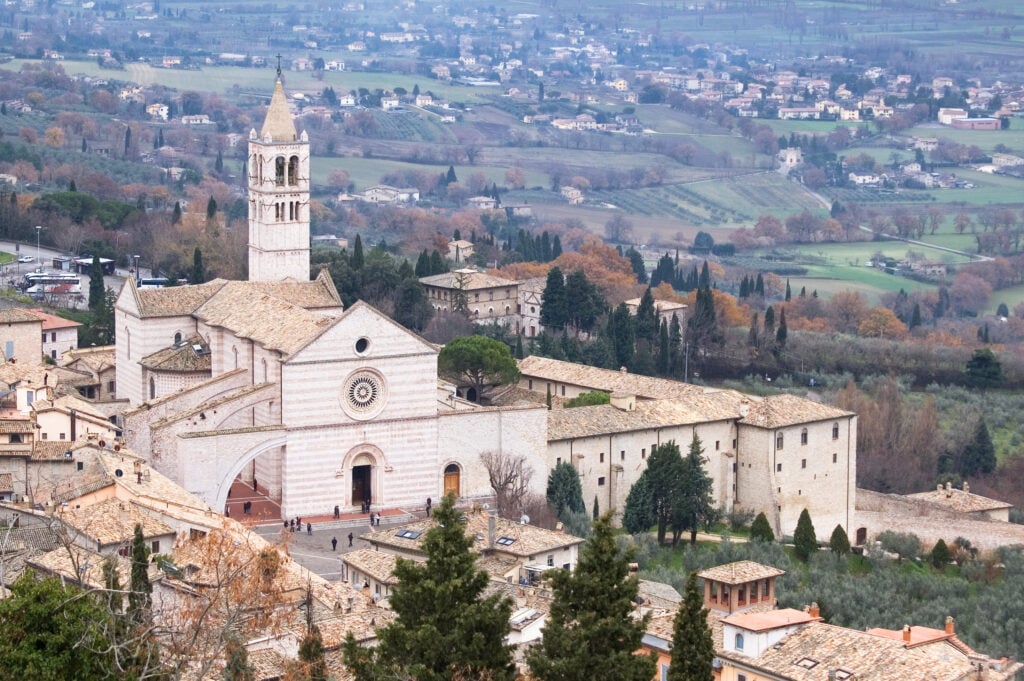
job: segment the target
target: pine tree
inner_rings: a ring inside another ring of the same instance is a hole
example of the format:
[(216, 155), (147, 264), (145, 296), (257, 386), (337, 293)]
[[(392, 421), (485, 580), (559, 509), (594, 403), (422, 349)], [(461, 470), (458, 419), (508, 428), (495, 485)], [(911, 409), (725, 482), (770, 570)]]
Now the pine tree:
[(484, 598), (483, 593), (489, 581), (486, 573), (477, 569), (472, 536), (466, 536), (466, 523), (453, 495), (446, 495), (434, 511), (434, 525), (427, 531), (422, 546), (426, 559), (424, 564), (399, 558), (394, 572), (397, 582), (389, 600), (396, 619), (377, 632), (379, 644), (373, 649), (362, 648), (350, 633), (343, 646), (344, 660), (358, 681), (392, 678), (413, 679), (417, 681), (450, 681), (461, 678), (485, 678), (495, 681), (512, 681), (516, 674), (510, 648), (503, 642), (510, 629), (511, 601), (497, 594)]
[(791, 301), (792, 293), (789, 279), (787, 279), (785, 293), (785, 301), (787, 302)]
[(583, 545), (575, 571), (555, 570), (549, 572), (553, 595), (548, 619), (544, 627), (541, 642), (530, 650), (527, 660), (531, 674), (540, 681), (591, 681), (595, 679), (613, 679), (617, 681), (649, 681), (655, 676), (656, 660), (654, 654), (638, 655), (649, 615), (639, 619), (632, 616), (638, 591), (638, 578), (629, 575), (629, 562), (632, 556), (617, 546), (609, 512), (594, 523), (592, 536)]
[(811, 555), (817, 552), (818, 548), (816, 534), (808, 511), (805, 507), (800, 514), (794, 536), (795, 554), (798, 559), (804, 562), (808, 561)]
[(103, 304), (105, 295), (105, 286), (103, 276), (103, 269), (98, 255), (94, 255), (90, 270), (89, 290), (88, 303), (89, 309), (95, 313), (99, 307)]
[(969, 477), (994, 472), (996, 465), (996, 454), (985, 419), (981, 417), (977, 421), (972, 439), (964, 448), (959, 469), (960, 474), (965, 477)]
[(774, 533), (768, 520), (764, 512), (760, 512), (755, 518), (751, 526), (749, 535), (750, 541), (774, 542), (775, 538)]
[(639, 340), (644, 340), (652, 343), (658, 330), (658, 318), (654, 299), (650, 287), (648, 287), (641, 298), (634, 321), (635, 323), (635, 338)]
[(175, 225), (181, 222), (182, 215), (182, 211), (180, 201), (176, 201), (172, 213), (172, 224)]
[(458, 181), (455, 171), (453, 166), (449, 166), (449, 168), (445, 176), (445, 183), (450, 184), (457, 183)]
[(937, 569), (944, 569), (949, 563), (951, 559), (951, 554), (949, 548), (941, 537), (936, 543), (931, 552), (930, 557), (932, 565)]
[(685, 474), (685, 467), (677, 444), (671, 440), (653, 448), (650, 455), (646, 472), (650, 489), (652, 507), (657, 523), (657, 535), (659, 544), (664, 544), (666, 535), (682, 492), (682, 484)]
[(841, 525), (837, 524), (830, 537), (829, 548), (836, 556), (844, 556), (850, 553), (851, 548), (847, 533)]
[(785, 309), (783, 308), (780, 313), (779, 325), (777, 330), (775, 339), (777, 348), (780, 350), (785, 347), (788, 337), (788, 328), (785, 315)]
[(714, 521), (718, 515), (714, 503), (712, 491), (713, 481), (704, 468), (704, 451), (700, 439), (694, 431), (688, 454), (683, 460), (681, 487), (681, 495), (673, 511), (672, 517), (673, 545), (677, 543), (681, 532), (688, 529), (690, 533), (690, 544), (696, 544), (698, 529)]
[(594, 521), (598, 520), (600, 516), (598, 495), (595, 495), (594, 499), (592, 515)]
[(569, 301), (567, 297), (565, 286), (565, 279), (561, 269), (556, 266), (549, 271), (543, 295), (543, 302), (541, 308), (541, 324), (549, 330), (563, 329), (568, 321), (569, 313)]
[(703, 594), (697, 583), (697, 574), (691, 571), (687, 580), (683, 599), (675, 616), (670, 663), (666, 681), (712, 681), (713, 675), (714, 648), (712, 634), (707, 622), (708, 610), (703, 607)]
[(298, 658), (301, 663), (304, 681), (327, 681), (328, 677), (326, 662), (324, 655), (325, 649), (321, 633), (316, 624), (311, 624), (301, 642), (298, 651)]

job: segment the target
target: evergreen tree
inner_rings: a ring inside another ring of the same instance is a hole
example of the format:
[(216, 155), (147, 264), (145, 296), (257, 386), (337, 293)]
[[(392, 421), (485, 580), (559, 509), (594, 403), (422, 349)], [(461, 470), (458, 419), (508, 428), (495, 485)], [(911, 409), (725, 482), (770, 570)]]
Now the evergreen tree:
[(123, 155), (126, 156), (128, 155), (130, 148), (132, 139), (132, 135), (130, 126), (126, 126), (124, 138), (124, 144)]
[(365, 263), (365, 260), (361, 235), (357, 234), (354, 241), (353, 252), (350, 262), (352, 268), (357, 271), (362, 269)]
[(216, 215), (218, 208), (217, 203), (214, 197), (210, 196), (207, 203), (206, 214), (207, 220), (212, 220)]
[(238, 640), (232, 637), (225, 645), (225, 667), (223, 673), (223, 681), (256, 681), (255, 671), (248, 660), (247, 648)]
[(569, 318), (569, 311), (570, 305), (565, 286), (565, 278), (560, 268), (556, 266), (549, 271), (543, 295), (543, 302), (541, 308), (541, 323), (547, 330), (559, 330), (565, 328)]
[(361, 647), (350, 632), (343, 646), (345, 663), (358, 681), (399, 678), (421, 681), (448, 681), (467, 678), (485, 678), (495, 681), (511, 681), (517, 676), (510, 649), (504, 642), (510, 628), (509, 619), (513, 608), (510, 600), (497, 594), (484, 598), (483, 593), (488, 583), (487, 573), (477, 569), (472, 536), (467, 536), (463, 512), (455, 507), (455, 495), (446, 495), (434, 511), (434, 524), (426, 533), (422, 546), (427, 560), (422, 563), (399, 558), (394, 571), (397, 582), (389, 600), (396, 619), (378, 631), (378, 645), (373, 650)]
[(600, 315), (605, 312), (607, 305), (599, 289), (587, 279), (582, 269), (577, 269), (568, 275), (565, 281), (564, 292), (566, 316), (566, 324), (572, 327), (577, 331), (590, 332), (596, 323)]
[(831, 552), (838, 556), (844, 556), (850, 553), (851, 548), (847, 533), (841, 525), (837, 524), (830, 537), (829, 545)]
[(622, 527), (632, 534), (646, 533), (657, 521), (653, 508), (650, 485), (646, 470), (640, 476), (630, 489), (625, 504), (622, 520)]
[(712, 634), (707, 622), (708, 610), (703, 607), (703, 592), (698, 586), (696, 572), (691, 572), (687, 579), (683, 599), (675, 616), (671, 652), (671, 659), (666, 681), (712, 681), (713, 675), (714, 648)]
[(787, 279), (785, 293), (785, 301), (787, 302), (791, 301), (792, 293), (789, 279)]
[(192, 272), (190, 278), (190, 283), (195, 284), (200, 284), (206, 282), (206, 275), (202, 255), (200, 248), (196, 246), (193, 253), (193, 261)]
[(634, 328), (633, 319), (625, 303), (620, 303), (613, 312), (609, 320), (610, 337), (614, 347), (616, 360), (618, 367), (627, 367), (631, 365), (634, 353)]
[(522, 340), (522, 334), (518, 334), (516, 338), (516, 345), (514, 351), (514, 355), (516, 359), (523, 359), (525, 355)]
[(648, 280), (644, 261), (642, 255), (631, 245), (624, 255), (630, 260), (631, 266), (639, 284), (646, 284)]
[(970, 477), (978, 475), (991, 473), (995, 470), (997, 461), (995, 451), (985, 419), (981, 417), (977, 421), (972, 439), (964, 448), (960, 463), (959, 472), (963, 477)]
[(563, 251), (562, 246), (559, 235), (556, 234), (552, 240), (552, 249), (551, 260), (555, 260), (559, 258)]
[(600, 516), (598, 495), (595, 495), (594, 499), (592, 515), (594, 521), (598, 520)]
[(131, 546), (131, 572), (130, 591), (128, 601), (128, 613), (131, 621), (137, 625), (141, 625), (149, 621), (150, 611), (152, 600), (152, 585), (149, 580), (148, 572), (149, 558), (149, 550), (145, 543), (141, 525), (136, 523)]
[(430, 263), (430, 257), (425, 248), (419, 255), (415, 267), (415, 276), (418, 278), (429, 276), (432, 274)]
[(683, 480), (685, 476), (685, 466), (676, 443), (672, 440), (652, 448), (646, 472), (650, 489), (652, 509), (657, 521), (657, 535), (659, 544), (664, 544), (667, 531), (680, 502)]
[(430, 256), (430, 274), (433, 275), (445, 273), (449, 271), (449, 269), (443, 258), (437, 249), (434, 249)]
[(445, 176), (445, 183), (450, 184), (457, 183), (458, 181), (454, 168), (451, 164)]
[(433, 316), (434, 309), (429, 300), (425, 288), (414, 276), (402, 279), (395, 294), (393, 316), (394, 320), (400, 324), (415, 331), (422, 331)]
[(103, 271), (99, 256), (94, 254), (90, 270), (89, 291), (88, 303), (89, 309), (95, 313), (104, 302), (105, 294), (105, 286), (103, 276)]
[[(320, 631), (316, 624), (310, 624), (300, 644), (298, 652), (298, 658), (301, 664), (304, 681), (328, 681), (328, 676), (325, 655), (325, 648)], [(311, 603), (306, 607), (312, 608)]]
[(710, 524), (718, 517), (717, 510), (714, 505), (712, 490), (713, 481), (704, 468), (704, 451), (700, 439), (694, 431), (688, 454), (683, 460), (680, 498), (675, 507), (672, 515), (673, 545), (677, 543), (681, 532), (688, 529), (690, 533), (690, 544), (696, 544), (698, 530), (702, 527)]
[(795, 554), (798, 559), (805, 562), (818, 550), (817, 537), (808, 511), (805, 507), (800, 514), (794, 536)]
[(172, 224), (175, 225), (181, 222), (182, 215), (182, 211), (180, 201), (175, 201), (174, 207), (172, 211)]
[(660, 323), (659, 333), (658, 356), (658, 363), (657, 370), (659, 375), (664, 376), (668, 376), (670, 369), (670, 351), (668, 326), (664, 319)]
[(557, 464), (552, 470), (548, 477), (546, 491), (546, 498), (549, 505), (558, 517), (562, 517), (566, 512), (579, 513), (585, 513), (585, 508), (582, 496), (582, 488), (578, 473), (571, 463), (564, 461)]
[(931, 562), (934, 568), (942, 570), (950, 563), (951, 555), (949, 548), (941, 537), (936, 543), (931, 552), (930, 557)]
[(751, 541), (774, 542), (775, 538), (772, 528), (764, 512), (760, 512), (755, 518), (750, 529), (749, 538)]
[(222, 174), (224, 166), (223, 161), (223, 154), (219, 149), (217, 155), (215, 162), (215, 170), (217, 174)]
[(663, 282), (667, 282), (677, 288), (681, 288), (674, 285), (676, 273), (675, 263), (669, 254), (665, 253), (659, 260), (654, 271), (650, 277), (650, 287), (656, 287)]
[(763, 296), (765, 295), (764, 282), (763, 275), (759, 272), (757, 275), (756, 280), (753, 291), (755, 295)]
[(457, 241), (462, 239), (460, 229), (456, 228), (453, 233), (453, 240)]
[(979, 387), (990, 387), (999, 384), (1002, 380), (1002, 372), (1001, 365), (991, 348), (977, 348), (966, 364), (966, 374), (970, 383)]
[(654, 340), (658, 330), (658, 317), (654, 299), (650, 287), (648, 287), (641, 298), (635, 318), (635, 338), (639, 340), (645, 340), (651, 344)]
[(785, 309), (783, 308), (780, 313), (779, 325), (776, 334), (775, 340), (777, 348), (780, 350), (785, 347), (788, 336), (788, 328), (785, 315)]
[(649, 615), (639, 619), (632, 616), (638, 591), (638, 578), (629, 575), (629, 562), (632, 556), (617, 546), (609, 512), (594, 523), (592, 535), (582, 548), (575, 571), (555, 570), (549, 572), (553, 595), (548, 619), (544, 627), (541, 642), (530, 650), (527, 657), (530, 673), (539, 681), (592, 681), (596, 679), (613, 679), (617, 681), (650, 681), (656, 673), (656, 657), (652, 654), (638, 654)]
[(677, 314), (673, 313), (671, 321), (669, 325), (669, 346), (670, 362), (669, 373), (674, 376), (679, 375), (679, 370), (683, 363), (683, 358), (681, 357), (682, 343), (682, 328)]
[(764, 334), (766, 338), (772, 338), (775, 334), (775, 312), (773, 306), (768, 306), (764, 314)]
[(912, 329), (916, 329), (917, 327), (921, 326), (921, 303), (914, 303), (914, 311), (910, 313), (910, 322), (907, 326)]

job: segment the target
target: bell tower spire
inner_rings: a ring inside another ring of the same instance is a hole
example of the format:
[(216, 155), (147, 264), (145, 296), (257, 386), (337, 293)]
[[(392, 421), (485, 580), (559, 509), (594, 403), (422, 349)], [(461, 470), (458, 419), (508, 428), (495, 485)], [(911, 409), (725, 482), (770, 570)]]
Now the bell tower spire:
[(254, 129), (250, 131), (248, 161), (249, 281), (275, 281), (289, 278), (302, 281), (308, 280), (310, 232), (309, 226), (310, 158), (307, 132), (297, 133), (282, 82), (280, 59), (278, 54), (277, 78), (265, 119), (259, 133)]

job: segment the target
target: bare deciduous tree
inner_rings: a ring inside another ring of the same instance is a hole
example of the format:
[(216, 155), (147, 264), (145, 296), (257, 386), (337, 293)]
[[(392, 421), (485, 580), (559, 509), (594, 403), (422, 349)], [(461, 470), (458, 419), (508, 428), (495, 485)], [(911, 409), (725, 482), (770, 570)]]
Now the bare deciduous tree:
[(522, 513), (524, 502), (530, 490), (529, 484), (535, 471), (529, 465), (524, 455), (515, 455), (502, 452), (486, 451), (479, 456), (487, 471), (490, 483), (496, 495), (497, 512), (501, 517), (515, 519)]

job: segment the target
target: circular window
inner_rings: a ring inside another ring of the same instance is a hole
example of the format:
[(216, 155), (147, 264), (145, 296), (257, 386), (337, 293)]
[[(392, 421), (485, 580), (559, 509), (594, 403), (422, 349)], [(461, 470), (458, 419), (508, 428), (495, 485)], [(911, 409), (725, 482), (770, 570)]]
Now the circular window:
[(383, 378), (375, 372), (368, 370), (361, 370), (352, 374), (345, 380), (342, 398), (342, 406), (348, 415), (357, 419), (370, 419), (383, 409), (386, 396), (386, 388)]
[(365, 353), (368, 349), (370, 344), (367, 338), (363, 337), (358, 339), (355, 344), (355, 349), (356, 353), (361, 355)]

